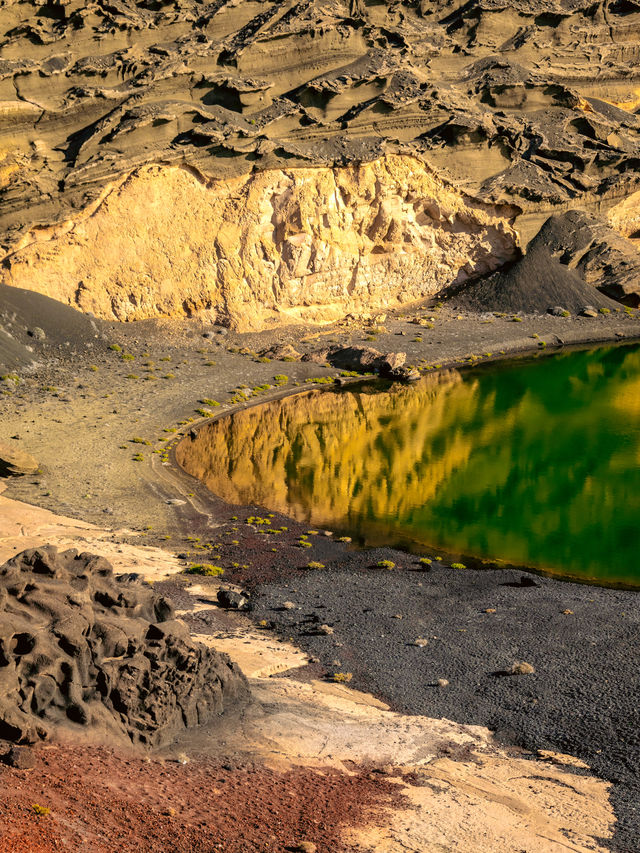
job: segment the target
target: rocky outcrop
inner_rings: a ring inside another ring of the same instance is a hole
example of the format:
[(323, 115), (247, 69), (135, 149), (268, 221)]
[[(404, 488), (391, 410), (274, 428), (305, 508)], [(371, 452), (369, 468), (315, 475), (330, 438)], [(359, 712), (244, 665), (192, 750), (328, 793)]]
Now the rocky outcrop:
[(581, 200), (595, 208), (638, 190), (638, 77), (640, 12), (632, 2), (517, 2), (475, 0), (454, 6), (441, 0), (365, 3), (346, 0), (172, 2), (13, 0), (0, 6), (0, 242), (9, 249), (29, 227), (64, 223), (102, 195), (107, 184), (146, 163), (187, 163), (210, 177), (227, 178), (262, 170), (370, 161), (397, 150), (417, 154), (488, 202), (510, 201), (533, 215)]
[(453, 295), (453, 303), (470, 309), (533, 313), (544, 313), (555, 306), (560, 306), (573, 313), (580, 313), (587, 305), (607, 312), (620, 307), (619, 302), (634, 306), (640, 305), (640, 253), (632, 241), (622, 236), (603, 219), (576, 210), (550, 217), (529, 245), (524, 258), (473, 286), (463, 287)]
[(482, 204), (449, 187), (415, 157), (390, 155), (370, 163), (343, 167), (268, 171), (230, 180), (208, 181), (181, 167), (147, 167), (113, 187), (102, 200), (63, 230), (29, 231), (20, 247), (4, 260), (4, 283), (34, 290), (107, 319), (130, 320), (210, 309), (218, 319), (241, 330), (261, 328), (270, 323), (333, 320), (354, 309), (397, 305), (435, 294), (445, 286), (492, 271), (518, 255), (517, 236), (510, 223), (515, 212), (512, 208)]
[(527, 241), (550, 214), (576, 207), (603, 213), (640, 188), (639, 50), (640, 10), (629, 2), (517, 2), (475, 0), (456, 6), (436, 0), (367, 3), (348, 0), (242, 3), (229, 0), (143, 3), (15, 0), (0, 7), (0, 245), (4, 254), (3, 282), (33, 289), (106, 318), (129, 319), (210, 309), (223, 321), (252, 328), (299, 319), (330, 319), (360, 302), (395, 304), (428, 295), (463, 277), (484, 272), (514, 255), (509, 229), (515, 214)]
[(191, 641), (187, 627), (176, 619), (169, 603), (133, 575), (115, 576), (106, 559), (70, 550), (60, 554), (53, 546), (22, 552), (0, 568), (0, 738), (19, 743), (33, 743), (63, 728), (77, 736), (100, 737), (149, 745), (169, 742), (185, 728), (209, 722), (248, 695), (247, 682), (226, 656)]

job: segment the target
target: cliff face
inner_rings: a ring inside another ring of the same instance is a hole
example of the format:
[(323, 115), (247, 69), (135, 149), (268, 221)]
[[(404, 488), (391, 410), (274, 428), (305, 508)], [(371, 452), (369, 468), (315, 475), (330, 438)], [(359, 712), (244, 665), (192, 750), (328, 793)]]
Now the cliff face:
[(106, 319), (130, 320), (211, 309), (219, 319), (241, 330), (261, 328), (272, 322), (332, 320), (348, 311), (395, 305), (429, 296), (449, 285), (493, 270), (518, 255), (517, 235), (512, 226), (515, 208), (478, 203), (444, 184), (422, 161), (408, 155), (389, 155), (369, 163), (342, 167), (267, 171), (232, 179), (209, 182), (188, 168), (155, 166), (142, 168), (113, 186), (79, 216), (51, 229), (34, 229), (27, 233), (5, 261), (3, 280), (5, 284), (31, 289)]
[(640, 190), (639, 11), (634, 3), (615, 0), (517, 0), (475, 0), (457, 5), (437, 0), (214, 0), (7, 0), (0, 4), (0, 240), (3, 282), (35, 289), (102, 316), (130, 319), (210, 308), (232, 324), (256, 328), (270, 320), (329, 319), (345, 309), (416, 299), (513, 257), (515, 240), (510, 230), (515, 213), (525, 243), (551, 214), (577, 207), (598, 215)]

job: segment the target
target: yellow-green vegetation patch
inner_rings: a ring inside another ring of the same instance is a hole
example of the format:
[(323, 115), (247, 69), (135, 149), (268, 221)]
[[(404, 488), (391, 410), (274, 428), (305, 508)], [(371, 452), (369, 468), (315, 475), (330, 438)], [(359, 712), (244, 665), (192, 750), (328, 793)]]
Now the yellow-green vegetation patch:
[(388, 570), (395, 568), (395, 564), (396, 565), (393, 561), (389, 560), (381, 560), (375, 565), (379, 568), (390, 569)]
[(193, 563), (186, 571), (186, 573), (191, 574), (204, 575), (202, 576), (213, 577), (224, 575), (224, 568), (213, 564), (207, 564)]
[(347, 683), (351, 681), (353, 677), (352, 672), (335, 672), (332, 677), (334, 682), (339, 683)]
[(333, 377), (321, 376), (320, 377), (310, 378), (305, 379), (306, 384), (307, 383), (322, 384), (326, 384), (333, 383)]
[(451, 568), (461, 570), (466, 568), (465, 564), (458, 562), (456, 562), (451, 564)]

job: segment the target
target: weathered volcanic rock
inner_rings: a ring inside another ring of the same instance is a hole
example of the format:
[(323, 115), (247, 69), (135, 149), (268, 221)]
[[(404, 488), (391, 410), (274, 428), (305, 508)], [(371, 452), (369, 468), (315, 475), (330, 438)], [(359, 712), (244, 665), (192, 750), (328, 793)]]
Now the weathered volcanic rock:
[(374, 372), (386, 376), (391, 376), (394, 371), (400, 371), (406, 360), (406, 353), (402, 352), (392, 353), (383, 353), (371, 347), (365, 347), (353, 346), (343, 347), (335, 345), (306, 354), (302, 360), (322, 364), (328, 363), (332, 366), (345, 371), (368, 372)]
[(300, 320), (333, 320), (348, 311), (421, 299), (465, 278), (478, 277), (514, 260), (513, 221), (528, 241), (549, 214), (572, 207), (600, 212), (623, 203), (626, 222), (640, 221), (640, 73), (640, 7), (625, 0), (517, 0), (473, 0), (455, 5), (439, 0), (300, 0), (135, 2), (131, 0), (13, 0), (0, 5), (0, 244), (3, 253), (2, 282), (34, 290), (107, 319), (131, 319), (208, 310), (222, 323), (253, 328)]
[(584, 212), (571, 210), (566, 213), (550, 217), (530, 244), (524, 257), (514, 264), (471, 286), (465, 287), (453, 296), (453, 303), (463, 307), (481, 310), (534, 313), (544, 313), (558, 305), (572, 313), (581, 313), (585, 306), (611, 310), (620, 307), (615, 298), (631, 305), (640, 305), (640, 254), (631, 240), (621, 236), (602, 220)]
[(0, 737), (15, 743), (31, 743), (48, 737), (58, 726), (70, 727), (77, 733), (85, 732), (152, 746), (171, 741), (184, 728), (207, 723), (249, 695), (246, 680), (226, 656), (191, 641), (187, 627), (175, 618), (171, 605), (132, 575), (115, 576), (109, 563), (103, 558), (70, 550), (60, 554), (52, 545), (18, 554), (0, 568)]

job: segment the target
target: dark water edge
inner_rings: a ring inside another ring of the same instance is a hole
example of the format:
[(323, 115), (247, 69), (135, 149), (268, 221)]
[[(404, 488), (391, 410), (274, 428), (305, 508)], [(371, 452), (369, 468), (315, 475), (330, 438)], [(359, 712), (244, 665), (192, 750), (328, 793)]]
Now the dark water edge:
[[(464, 572), (436, 563), (428, 573), (408, 569), (418, 561), (390, 548), (354, 549), (337, 554), (321, 536), (316, 546), (329, 549), (313, 555), (325, 564), (327, 570), (292, 572), (283, 555), (285, 579), (263, 584), (254, 590), (254, 619), (265, 619), (276, 631), (319, 659), (330, 673), (333, 659), (340, 658), (342, 670), (354, 672), (353, 686), (372, 692), (400, 711), (488, 726), (503, 741), (531, 751), (548, 748), (575, 755), (588, 763), (596, 774), (612, 783), (611, 799), (617, 818), (614, 841), (602, 845), (620, 853), (637, 853), (640, 849), (640, 684), (635, 653), (640, 637), (640, 616), (637, 593), (528, 575), (537, 585), (522, 585), (522, 573), (509, 567), (475, 569), (472, 560)], [(268, 483), (259, 501), (232, 500), (238, 517), (242, 503), (254, 515), (270, 505), (273, 483)], [(536, 668), (535, 675), (511, 678), (500, 674), (517, 659), (529, 660)], [(335, 627), (332, 638), (314, 637), (308, 629), (316, 618)], [(380, 558), (396, 562), (393, 572), (372, 569)], [(409, 645), (418, 635), (431, 638), (425, 650)], [(433, 687), (438, 677), (448, 677), (451, 687), (443, 691)], [(296, 601), (299, 611), (281, 610), (283, 600)], [(238, 448), (246, 435), (238, 435)], [(314, 392), (299, 396), (309, 400)]]

